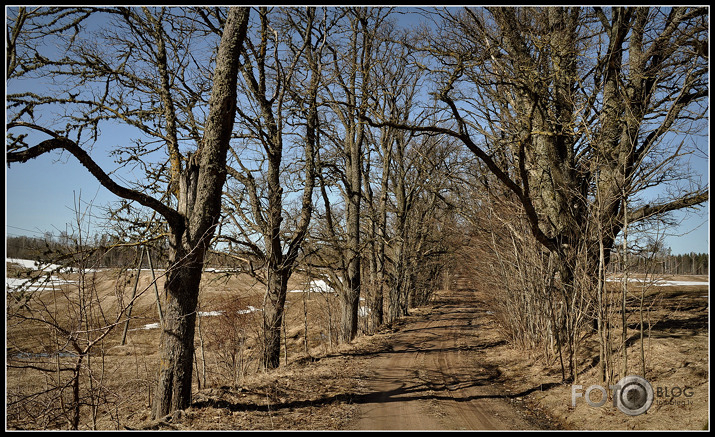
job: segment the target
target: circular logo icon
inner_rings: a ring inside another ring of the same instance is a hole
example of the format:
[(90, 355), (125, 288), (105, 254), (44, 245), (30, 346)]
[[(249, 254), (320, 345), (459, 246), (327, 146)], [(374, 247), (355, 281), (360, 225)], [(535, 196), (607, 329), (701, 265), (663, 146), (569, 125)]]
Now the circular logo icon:
[(654, 393), (652, 387), (647, 380), (638, 376), (626, 376), (619, 381), (620, 390), (616, 396), (617, 406), (619, 410), (628, 415), (635, 416), (645, 413), (651, 407), (654, 397)]

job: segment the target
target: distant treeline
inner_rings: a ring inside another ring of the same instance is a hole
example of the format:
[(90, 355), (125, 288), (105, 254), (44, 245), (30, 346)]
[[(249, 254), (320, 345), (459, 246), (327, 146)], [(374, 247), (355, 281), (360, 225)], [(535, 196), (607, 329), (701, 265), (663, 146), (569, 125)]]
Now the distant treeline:
[[(110, 267), (115, 268), (133, 268), (137, 266), (140, 252), (145, 246), (132, 245), (117, 241), (109, 236), (96, 237), (90, 241), (85, 241), (80, 249), (73, 239), (66, 235), (54, 236), (49, 233), (43, 237), (11, 236), (6, 237), (6, 257), (11, 258), (25, 259), (55, 264), (76, 266), (79, 259), (84, 259), (85, 267), (90, 268)], [(148, 246), (153, 268), (165, 268), (167, 249), (161, 247), (161, 243), (154, 242)], [(205, 267), (230, 267), (237, 263), (233, 258), (209, 251), (205, 263)], [(142, 257), (141, 268), (149, 268), (149, 262), (145, 253)]]
[[(668, 254), (669, 249), (664, 249), (654, 256), (630, 255), (628, 263), (630, 272), (640, 273), (691, 275), (708, 275), (709, 259), (708, 253), (694, 253), (674, 255)], [(6, 244), (7, 257), (33, 260), (50, 263), (57, 263), (62, 260), (68, 260), (71, 255), (76, 259), (78, 250), (69, 237), (54, 237), (49, 235), (42, 238), (19, 236), (7, 237)], [(117, 243), (108, 236), (101, 236), (84, 245), (83, 253), (88, 266), (99, 267), (135, 267), (138, 262), (138, 250), (136, 246)], [(236, 262), (229, 257), (211, 251), (207, 257), (206, 266), (228, 267)], [(157, 268), (165, 268), (165, 250), (151, 245), (150, 250), (153, 266)], [(623, 267), (618, 253), (613, 253), (609, 269), (610, 273), (620, 273)], [(147, 257), (143, 256), (142, 268), (149, 268)]]
[[(679, 275), (707, 275), (709, 272), (709, 254), (705, 253), (695, 253), (672, 255), (667, 253), (669, 249), (663, 253), (659, 253), (654, 256), (638, 256), (630, 255), (628, 261), (629, 271), (636, 273), (668, 274)], [(615, 253), (612, 256), (612, 261), (609, 265), (609, 270), (613, 273), (620, 273), (623, 269), (623, 263), (620, 263), (619, 254)]]
[[(138, 250), (136, 246), (121, 244), (107, 236), (98, 237), (89, 242), (85, 242), (80, 246), (70, 238), (64, 235), (57, 237), (48, 235), (42, 238), (19, 236), (7, 237), (6, 244), (6, 257), (26, 259), (55, 264), (76, 266), (81, 259), (87, 267), (97, 268), (102, 267), (135, 267), (138, 262)], [(151, 248), (152, 262), (155, 267), (163, 266), (160, 254), (156, 248)], [(145, 256), (141, 266), (145, 268), (149, 266), (148, 261)]]

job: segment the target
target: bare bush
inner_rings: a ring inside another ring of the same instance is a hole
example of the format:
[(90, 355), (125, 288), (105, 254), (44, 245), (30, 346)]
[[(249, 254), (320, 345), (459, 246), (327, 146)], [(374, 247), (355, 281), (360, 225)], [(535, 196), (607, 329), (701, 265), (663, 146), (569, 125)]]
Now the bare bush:
[(59, 264), (53, 264), (32, 277), (21, 291), (11, 291), (7, 296), (7, 369), (10, 373), (7, 404), (8, 425), (18, 428), (46, 429), (51, 428), (96, 429), (100, 415), (110, 415), (124, 399), (111, 389), (108, 380), (111, 374), (107, 368), (105, 358), (109, 336), (125, 317), (127, 309), (140, 294), (135, 293), (131, 300), (123, 301), (123, 277), (119, 274), (115, 283), (116, 299), (110, 299), (99, 289), (106, 286), (100, 279), (101, 274), (89, 260), (101, 259), (85, 245), (85, 216), (78, 212), (75, 232), (67, 235), (67, 240), (53, 257)]
[(206, 340), (207, 357), (203, 357), (214, 369), (213, 381), (222, 385), (229, 383), (234, 387), (240, 387), (250, 369), (257, 367), (260, 356), (256, 348), (260, 348), (260, 343), (256, 344), (257, 335), (260, 329), (260, 318), (255, 308), (248, 304), (246, 298), (236, 297), (227, 297), (220, 302), (220, 310), (212, 313), (212, 317), (208, 317), (203, 321), (202, 334)]

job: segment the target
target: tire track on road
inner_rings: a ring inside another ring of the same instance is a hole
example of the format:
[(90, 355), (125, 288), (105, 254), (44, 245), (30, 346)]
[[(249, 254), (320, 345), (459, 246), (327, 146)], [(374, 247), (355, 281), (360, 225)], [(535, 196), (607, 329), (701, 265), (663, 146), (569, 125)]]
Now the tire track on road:
[(366, 363), (370, 368), (369, 376), (363, 382), (369, 393), (361, 398), (358, 417), (352, 429), (423, 430), (454, 429), (536, 429), (502, 395), (495, 370), (480, 364), (481, 347), (478, 326), (481, 311), (469, 291), (442, 291), (438, 296), (428, 319), (408, 323), (392, 337), (392, 350), (377, 354)]

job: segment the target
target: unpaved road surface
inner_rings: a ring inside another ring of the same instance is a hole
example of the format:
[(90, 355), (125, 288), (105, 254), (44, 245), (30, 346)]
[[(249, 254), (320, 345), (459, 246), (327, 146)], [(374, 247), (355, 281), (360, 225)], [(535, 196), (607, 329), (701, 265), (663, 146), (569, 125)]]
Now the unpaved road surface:
[(505, 398), (504, 388), (498, 383), (499, 369), (480, 363), (480, 357), (490, 345), (481, 340), (479, 334), (480, 321), (486, 314), (470, 291), (442, 292), (427, 319), (410, 323), (395, 334), (391, 349), (370, 359), (371, 376), (363, 381), (370, 393), (359, 406), (359, 412), (351, 428), (361, 430), (410, 430), (537, 429), (538, 427), (527, 420), (522, 412)]

